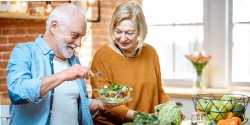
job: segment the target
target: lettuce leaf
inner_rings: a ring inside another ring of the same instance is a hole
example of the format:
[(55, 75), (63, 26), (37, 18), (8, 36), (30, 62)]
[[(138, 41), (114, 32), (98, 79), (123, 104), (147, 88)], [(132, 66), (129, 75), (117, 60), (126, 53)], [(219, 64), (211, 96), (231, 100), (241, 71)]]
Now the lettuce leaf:
[(179, 108), (175, 105), (171, 104), (160, 104), (156, 106), (155, 107), (155, 111), (157, 112), (158, 116), (158, 121), (159, 121), (158, 125), (180, 125), (182, 120), (181, 117), (181, 112)]

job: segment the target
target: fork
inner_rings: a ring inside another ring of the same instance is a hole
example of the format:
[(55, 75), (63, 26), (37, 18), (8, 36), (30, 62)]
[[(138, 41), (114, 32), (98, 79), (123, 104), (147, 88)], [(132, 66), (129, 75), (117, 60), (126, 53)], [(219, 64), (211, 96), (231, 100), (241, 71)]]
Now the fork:
[(109, 79), (102, 74), (103, 73), (98, 72), (94, 74), (94, 76), (101, 77), (102, 77), (109, 81)]
[(102, 74), (103, 73), (97, 72), (97, 74), (96, 72), (94, 76), (106, 77)]

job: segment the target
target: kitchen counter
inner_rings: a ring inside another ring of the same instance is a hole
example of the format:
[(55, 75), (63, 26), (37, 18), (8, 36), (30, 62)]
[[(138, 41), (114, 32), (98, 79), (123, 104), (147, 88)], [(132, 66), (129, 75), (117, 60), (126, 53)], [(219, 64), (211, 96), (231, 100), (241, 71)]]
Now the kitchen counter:
[[(171, 86), (167, 85), (169, 86), (164, 87), (165, 92), (177, 103), (181, 104), (180, 108), (186, 117), (186, 122), (184, 122), (180, 125), (189, 125), (188, 123), (188, 119), (190, 119), (190, 114), (195, 111), (194, 110), (192, 98), (193, 95), (200, 94), (211, 94), (216, 95), (235, 94), (241, 94), (246, 95), (250, 97), (250, 87), (245, 87), (247, 86), (241, 87), (237, 87), (219, 88), (207, 88), (203, 91), (198, 93), (191, 87), (183, 87)], [(0, 99), (0, 104), (3, 105), (8, 105), (10, 102), (10, 100), (8, 99)], [(89, 96), (91, 96), (91, 86), (88, 84), (87, 83), (87, 88)], [(246, 116), (248, 118), (250, 118), (250, 113), (249, 115), (250, 109), (250, 108), (248, 108), (247, 107)], [(249, 122), (245, 125), (250, 125), (250, 122)], [(248, 107), (250, 107), (250, 100), (248, 106)]]
[[(167, 86), (165, 87), (164, 88), (165, 92), (171, 97), (169, 98), (177, 98), (192, 99), (192, 96), (198, 94), (212, 94), (216, 95), (233, 94), (242, 94), (246, 95), (250, 97), (250, 87), (246, 87), (246, 86), (243, 87), (237, 86), (225, 88), (207, 88), (203, 91), (198, 93), (191, 87), (183, 87), (171, 86)], [(5, 105), (10, 103), (9, 99), (1, 99), (0, 102), (0, 104)], [(88, 92), (91, 93), (91, 86), (89, 85), (87, 85)], [(90, 95), (92, 94), (88, 94)], [(250, 101), (249, 102), (250, 104)]]
[[(226, 94), (239, 94), (240, 98), (241, 96), (241, 94), (246, 96), (243, 96), (247, 99), (247, 95), (249, 98), (250, 96), (250, 87), (245, 87), (247, 86), (241, 87), (237, 87), (219, 88), (206, 88), (204, 91), (200, 92), (195, 91), (192, 87), (182, 87), (170, 86), (166, 86), (168, 87), (164, 87), (165, 92), (168, 94), (171, 99), (173, 99), (178, 106), (179, 104), (179, 107), (182, 111), (188, 120), (189, 118), (190, 120), (190, 115), (193, 111), (194, 113), (194, 104), (192, 97), (194, 95), (201, 94), (205, 94), (207, 95), (202, 95), (199, 97), (208, 97), (211, 93), (216, 99), (220, 99), (220, 97)], [(248, 101), (248, 107), (246, 111), (246, 117), (249, 118), (250, 118), (250, 101)], [(249, 124), (246, 125), (250, 125), (250, 122)], [(196, 98), (198, 97), (196, 96), (195, 96)]]
[(182, 87), (170, 86), (166, 86), (168, 87), (164, 87), (165, 92), (172, 98), (182, 98), (191, 99), (193, 95), (200, 94), (210, 94), (217, 95), (234, 94), (241, 94), (246, 95), (250, 97), (250, 87), (245, 87), (247, 86), (241, 87), (236, 87), (238, 86), (233, 87), (223, 88), (207, 88), (202, 91), (203, 92), (198, 92), (194, 89), (191, 87)]

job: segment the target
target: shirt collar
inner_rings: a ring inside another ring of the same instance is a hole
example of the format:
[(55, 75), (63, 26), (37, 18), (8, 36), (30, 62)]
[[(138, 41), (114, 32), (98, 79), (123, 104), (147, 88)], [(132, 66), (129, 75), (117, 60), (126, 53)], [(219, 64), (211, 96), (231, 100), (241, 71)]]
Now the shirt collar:
[(39, 35), (36, 39), (35, 42), (41, 50), (43, 53), (44, 54), (54, 54), (54, 52), (46, 43), (43, 38), (43, 35)]
[[(42, 51), (44, 55), (49, 54), (54, 56), (54, 52), (46, 43), (43, 38), (43, 35), (39, 35), (36, 39), (35, 42), (41, 50)], [(77, 63), (81, 62), (78, 60), (79, 59), (75, 57), (75, 54), (73, 54), (73, 55), (70, 59), (69, 57), (69, 61), (71, 65)]]

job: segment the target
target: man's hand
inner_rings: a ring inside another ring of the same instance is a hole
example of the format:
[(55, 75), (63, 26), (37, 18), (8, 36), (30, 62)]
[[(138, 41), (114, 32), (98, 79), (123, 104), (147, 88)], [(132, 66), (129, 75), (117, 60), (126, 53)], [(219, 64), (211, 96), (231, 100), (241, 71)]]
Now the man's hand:
[(94, 74), (88, 67), (79, 65), (80, 64), (76, 64), (72, 66), (65, 70), (61, 72), (62, 77), (66, 79), (63, 81), (71, 81), (76, 79), (81, 78), (89, 79), (90, 76), (94, 76)]
[(95, 114), (97, 111), (102, 110), (107, 110), (112, 109), (112, 106), (106, 105), (105, 105), (97, 99), (93, 99), (92, 102), (91, 102), (89, 107), (90, 111), (91, 114)]
[(40, 94), (40, 98), (49, 91), (53, 89), (57, 86), (64, 82), (65, 81), (70, 81), (75, 80), (79, 78), (82, 78), (89, 79), (90, 76), (94, 76), (94, 74), (88, 67), (79, 65), (80, 64), (76, 64), (63, 71), (49, 76), (42, 77), (41, 80), (42, 85), (41, 86)]

